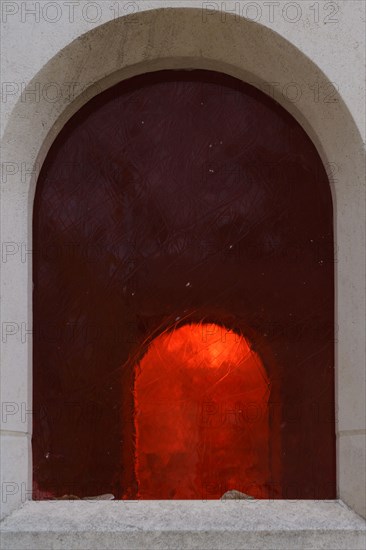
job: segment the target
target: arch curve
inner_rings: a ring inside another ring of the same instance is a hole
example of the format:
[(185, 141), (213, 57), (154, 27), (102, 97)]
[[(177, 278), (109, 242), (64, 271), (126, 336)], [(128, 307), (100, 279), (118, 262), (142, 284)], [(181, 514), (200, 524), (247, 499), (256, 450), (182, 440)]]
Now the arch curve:
[[(49, 148), (66, 121), (83, 105), (96, 95), (121, 81), (136, 75), (164, 69), (206, 69), (224, 73), (251, 84), (272, 97), (294, 116), (303, 127), (315, 145), (330, 175), (333, 195), (336, 200), (336, 173), (339, 169), (337, 162), (349, 143), (356, 146), (362, 165), (362, 139), (356, 124), (338, 90), (334, 90), (332, 103), (317, 103), (311, 95), (305, 96), (303, 92), (311, 83), (322, 82), (328, 85), (333, 85), (320, 68), (294, 45), (275, 31), (255, 22), (227, 13), (223, 24), (219, 13), (213, 14), (203, 23), (201, 8), (160, 8), (121, 17), (103, 24), (75, 39), (46, 63), (28, 85), (12, 111), (4, 135), (5, 146), (10, 144), (15, 131), (19, 136), (19, 123), (24, 118), (23, 146), (33, 159), (33, 168), (37, 176)], [(41, 93), (39, 103), (29, 103), (23, 99), (27, 92), (33, 90), (36, 83), (42, 91), (51, 83), (71, 83), (72, 90), (65, 88), (63, 96), (50, 100), (47, 93)], [(292, 98), (288, 88), (294, 85), (300, 92)], [(34, 191), (35, 177), (30, 185), (31, 201)], [(37, 130), (31, 134), (25, 130), (30, 127)], [(171, 29), (170, 35), (166, 34), (166, 28)], [(301, 92), (301, 98), (297, 102), (297, 97)], [(275, 94), (277, 88), (282, 92)]]

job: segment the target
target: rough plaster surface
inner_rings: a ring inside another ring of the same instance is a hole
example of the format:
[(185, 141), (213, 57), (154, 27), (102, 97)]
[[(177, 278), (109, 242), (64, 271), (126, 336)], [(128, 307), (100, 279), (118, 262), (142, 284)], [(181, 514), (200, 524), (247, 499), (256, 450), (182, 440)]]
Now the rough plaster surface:
[[(203, 26), (214, 9), (222, 11), (222, 23), (225, 24), (225, 12), (237, 17), (244, 16), (274, 30), (298, 48), (318, 65), (332, 83), (337, 86), (364, 136), (365, 97), (361, 79), (355, 81), (355, 75), (364, 74), (365, 51), (364, 47), (365, 15), (365, 4), (363, 0), (338, 0), (328, 7), (326, 1), (303, 0), (299, 2), (258, 0), (251, 2), (244, 0), (239, 1), (161, 0), (100, 0), (92, 3), (97, 7), (87, 7), (91, 0), (79, 0), (73, 3), (60, 0), (58, 10), (46, 5), (53, 3), (41, 0), (39, 9), (33, 7), (34, 2), (17, 0), (10, 2), (5, 2), (2, 11), (3, 39), (2, 82), (14, 83), (14, 87), (9, 87), (6, 101), (3, 105), (3, 122), (4, 125), (22, 90), (22, 84), (27, 85), (37, 73), (49, 60), (74, 39), (106, 22), (128, 14), (136, 16), (142, 12), (163, 7), (193, 7), (202, 10), (201, 22)], [(132, 32), (138, 27), (138, 18), (134, 17), (130, 24)], [(313, 93), (307, 88), (304, 93)], [(322, 92), (330, 92), (330, 88)]]
[[(20, 485), (26, 479), (26, 494), (31, 486), (31, 455), (17, 461), (19, 444), (9, 445), (9, 439), (31, 433), (31, 323), (32, 314), (31, 293), (32, 202), (38, 172), (53, 140), (67, 119), (92, 96), (122, 79), (143, 72), (165, 68), (204, 68), (222, 71), (252, 83), (271, 94), (300, 122), (313, 140), (329, 172), (334, 201), (336, 245), (336, 390), (339, 496), (361, 514), (366, 514), (365, 493), (362, 481), (365, 468), (365, 406), (364, 231), (364, 180), (363, 151), (364, 95), (362, 91), (364, 68), (364, 1), (338, 1), (337, 21), (330, 23), (324, 2), (315, 2), (319, 9), (319, 21), (314, 23), (313, 2), (301, 1), (301, 17), (296, 23), (287, 21), (294, 16), (283, 1), (272, 17), (265, 16), (264, 2), (258, 1), (264, 12), (256, 24), (237, 17), (248, 2), (226, 2), (226, 9), (233, 8), (234, 14), (226, 15), (220, 11), (221, 3), (213, 2), (209, 13), (202, 12), (202, 4), (197, 2), (164, 2), (164, 7), (171, 5), (176, 9), (154, 10), (159, 2), (135, 2), (132, 15), (117, 19), (113, 18), (117, 3), (123, 16), (126, 2), (99, 2), (102, 16), (95, 24), (76, 14), (73, 23), (66, 18), (67, 2), (61, 2), (61, 19), (51, 24), (51, 11), (38, 17), (24, 14), (24, 9), (34, 2), (2, 2), (3, 46), (3, 122), (7, 124), (4, 136), (3, 162), (13, 164), (14, 174), (5, 170), (2, 175), (2, 243), (14, 243), (14, 252), (2, 260), (2, 322), (13, 323), (2, 342), (2, 401), (14, 406), (2, 419), (5, 473), (12, 478), (4, 481), (18, 484), (18, 490), (2, 500), (2, 513), (6, 515), (18, 507), (22, 500)], [(4, 7), (11, 4), (16, 12), (4, 18)], [(301, 91), (298, 99), (292, 100), (291, 92)], [(177, 9), (195, 4), (197, 10)], [(20, 91), (28, 84), (27, 93), (20, 98)], [(70, 94), (67, 82), (75, 85)], [(61, 91), (55, 99), (51, 93)], [(80, 11), (86, 2), (79, 2)]]
[(75, 501), (61, 502), (39, 502), (27, 503), (2, 523), (2, 548), (7, 549), (91, 549), (175, 549), (279, 549), (353, 549), (364, 549), (366, 541), (366, 526), (363, 520), (338, 501), (240, 501), (196, 501), (142, 501), (133, 503), (113, 502), (77, 502), (77, 515)]

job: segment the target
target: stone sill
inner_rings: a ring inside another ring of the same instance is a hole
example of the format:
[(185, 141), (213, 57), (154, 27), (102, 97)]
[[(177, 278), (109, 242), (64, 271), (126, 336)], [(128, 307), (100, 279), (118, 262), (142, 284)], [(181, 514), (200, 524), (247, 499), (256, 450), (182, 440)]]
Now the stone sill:
[(233, 500), (229, 501), (144, 501), (131, 502), (121, 501), (30, 501), (4, 519), (1, 525), (1, 550), (46, 549), (90, 550), (139, 549), (159, 550), (164, 549), (251, 549), (274, 549), (278, 550), (309, 549), (362, 549), (366, 548), (366, 522), (340, 501), (298, 501)]

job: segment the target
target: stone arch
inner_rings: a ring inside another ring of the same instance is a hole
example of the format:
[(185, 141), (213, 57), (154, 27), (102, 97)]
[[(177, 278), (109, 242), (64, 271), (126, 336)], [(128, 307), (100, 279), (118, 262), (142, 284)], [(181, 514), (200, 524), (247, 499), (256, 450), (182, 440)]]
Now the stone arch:
[[(67, 120), (93, 96), (123, 79), (145, 72), (171, 68), (197, 68), (217, 70), (248, 82), (262, 89), (270, 83), (279, 82), (281, 87), (294, 82), (302, 91), (311, 83), (320, 81), (331, 84), (322, 71), (305, 55), (277, 33), (259, 24), (229, 14), (223, 22), (218, 12), (203, 22), (201, 9), (167, 8), (133, 14), (133, 27), (129, 16), (109, 22), (77, 38), (49, 61), (28, 85), (30, 91), (37, 83), (42, 91), (51, 82), (79, 82), (82, 86), (69, 98), (61, 97), (52, 102), (41, 94), (40, 102), (30, 103), (22, 96), (11, 113), (4, 137), (5, 173), (3, 177), (3, 241), (19, 243), (30, 251), (32, 241), (31, 226), (33, 198), (38, 174), (49, 147)], [(333, 103), (318, 103), (310, 96), (303, 95), (298, 102), (291, 102), (282, 93), (276, 98), (300, 123), (313, 141), (330, 173), (335, 213), (336, 259), (336, 399), (338, 414), (338, 495), (361, 514), (365, 511), (360, 488), (363, 466), (360, 438), (364, 432), (364, 325), (362, 313), (364, 247), (361, 221), (363, 214), (362, 188), (363, 176), (363, 154), (362, 141), (356, 125), (340, 94), (335, 90)], [(27, 339), (9, 342), (3, 366), (3, 377), (5, 401), (24, 401), (31, 409), (31, 345)], [(31, 262), (3, 263), (3, 282), (7, 289), (3, 307), (5, 316), (30, 326), (32, 314), (31, 285)], [(7, 430), (23, 433), (25, 450), (32, 426), (8, 422)], [(28, 454), (28, 459), (19, 464), (18, 479), (29, 484), (30, 459)], [(13, 508), (21, 498), (20, 493), (14, 500)]]

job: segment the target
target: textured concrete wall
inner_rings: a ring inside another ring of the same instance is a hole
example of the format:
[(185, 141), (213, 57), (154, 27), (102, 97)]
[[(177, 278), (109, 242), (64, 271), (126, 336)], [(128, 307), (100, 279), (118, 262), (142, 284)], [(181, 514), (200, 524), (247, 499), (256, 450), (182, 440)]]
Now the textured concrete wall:
[[(22, 86), (28, 84), (41, 68), (55, 55), (73, 40), (85, 33), (119, 16), (132, 15), (130, 33), (135, 32), (138, 25), (138, 14), (143, 11), (164, 7), (193, 7), (202, 10), (202, 26), (212, 17), (213, 10), (219, 10), (224, 26), (227, 13), (236, 17), (243, 16), (274, 30), (298, 48), (320, 68), (339, 91), (363, 135), (365, 122), (365, 96), (362, 84), (365, 58), (365, 3), (361, 0), (339, 0), (335, 2), (303, 0), (297, 2), (281, 0), (202, 1), (198, 0), (96, 0), (59, 1), (57, 10), (53, 2), (45, 0), (38, 1), (3, 1), (1, 9), (3, 26), (2, 49), (2, 81), (10, 83), (3, 97), (3, 126), (7, 120), (10, 112), (20, 95)], [(321, 101), (330, 101), (332, 97), (332, 87), (318, 89), (314, 82), (308, 82), (306, 88), (300, 91)], [(67, 85), (61, 78), (58, 83), (64, 94), (67, 94)], [(42, 91), (51, 97), (57, 90), (52, 88)], [(296, 98), (296, 89), (289, 89), (284, 92)]]

